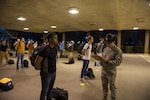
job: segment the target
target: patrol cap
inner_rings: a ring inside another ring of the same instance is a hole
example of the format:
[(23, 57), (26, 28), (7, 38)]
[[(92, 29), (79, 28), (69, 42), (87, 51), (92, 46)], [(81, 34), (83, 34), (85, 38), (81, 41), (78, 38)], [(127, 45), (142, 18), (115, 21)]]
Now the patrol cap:
[(111, 43), (115, 41), (116, 41), (116, 36), (117, 35), (113, 34), (110, 33), (106, 35), (105, 40), (106, 43)]
[(47, 39), (52, 38), (53, 35), (58, 35), (55, 33), (50, 33), (47, 35)]

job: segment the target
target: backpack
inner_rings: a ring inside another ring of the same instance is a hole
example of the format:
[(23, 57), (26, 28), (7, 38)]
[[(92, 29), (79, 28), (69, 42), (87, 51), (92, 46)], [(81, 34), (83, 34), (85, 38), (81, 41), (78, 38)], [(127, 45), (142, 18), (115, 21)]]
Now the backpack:
[(23, 60), (23, 67), (26, 67), (27, 68), (29, 64), (28, 65), (28, 60)]
[(94, 72), (93, 74), (93, 69), (92, 68), (88, 68), (86, 72), (86, 76), (90, 78), (90, 79), (94, 79), (95, 77)]
[(13, 59), (9, 59), (7, 63), (10, 64), (14, 64), (14, 60)]
[[(79, 44), (78, 49), (77, 49), (79, 54), (82, 54), (82, 50), (84, 46), (86, 43), (86, 42)], [(89, 48), (88, 46), (87, 50)]]
[(35, 65), (35, 63), (34, 63), (36, 58), (41, 50), (42, 50), (48, 45), (41, 45), (37, 47), (33, 50), (33, 52), (30, 57), (30, 61), (32, 66), (37, 70), (38, 70)]

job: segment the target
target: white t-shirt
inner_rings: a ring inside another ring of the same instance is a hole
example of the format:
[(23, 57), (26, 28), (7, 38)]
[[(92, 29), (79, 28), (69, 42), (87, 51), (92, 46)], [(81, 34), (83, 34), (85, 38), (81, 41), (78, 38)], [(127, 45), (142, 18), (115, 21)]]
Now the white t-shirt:
[(83, 49), (87, 49), (87, 52), (86, 50), (85, 54), (82, 59), (86, 60), (90, 60), (91, 59), (91, 55), (92, 45), (88, 43), (86, 43), (83, 48)]

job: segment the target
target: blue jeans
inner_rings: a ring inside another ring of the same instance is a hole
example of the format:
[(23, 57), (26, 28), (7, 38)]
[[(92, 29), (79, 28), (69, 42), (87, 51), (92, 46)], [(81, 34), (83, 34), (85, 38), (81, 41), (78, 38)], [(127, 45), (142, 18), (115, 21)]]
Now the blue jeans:
[(42, 71), (40, 72), (41, 78), (42, 90), (41, 91), (40, 100), (52, 100), (52, 91), (56, 76), (56, 72), (52, 73), (49, 73), (47, 72)]
[(21, 67), (25, 66), (23, 65), (24, 53), (17, 53), (17, 61), (16, 66), (18, 70), (19, 66), (19, 60), (21, 60)]
[(81, 76), (79, 77), (84, 78), (82, 77), (86, 76), (86, 71), (87, 69), (89, 64), (89, 60), (83, 60), (83, 66), (81, 72)]

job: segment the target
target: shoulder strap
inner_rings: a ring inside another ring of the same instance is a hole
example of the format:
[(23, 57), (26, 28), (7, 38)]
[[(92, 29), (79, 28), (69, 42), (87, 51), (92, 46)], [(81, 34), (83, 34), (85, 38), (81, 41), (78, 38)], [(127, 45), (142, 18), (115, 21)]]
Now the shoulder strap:
[(89, 49), (90, 48), (90, 44), (88, 42), (88, 48), (86, 49)]

